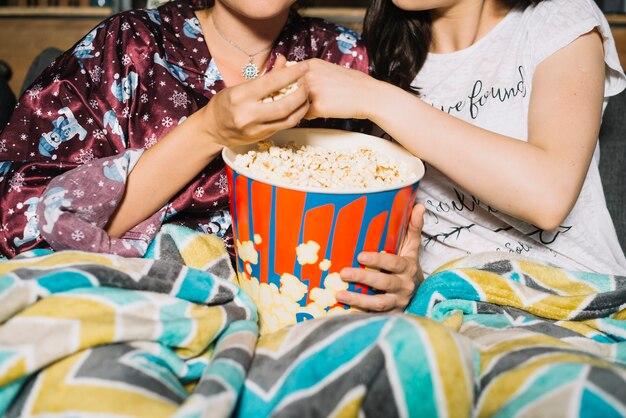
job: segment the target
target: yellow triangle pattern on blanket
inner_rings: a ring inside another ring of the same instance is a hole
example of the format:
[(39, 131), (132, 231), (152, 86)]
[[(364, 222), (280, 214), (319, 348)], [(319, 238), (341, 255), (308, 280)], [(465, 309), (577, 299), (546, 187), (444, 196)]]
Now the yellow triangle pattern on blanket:
[(358, 386), (347, 393), (337, 407), (329, 417), (330, 418), (349, 418), (358, 417), (366, 394), (366, 389), (362, 386)]
[(188, 267), (205, 270), (208, 265), (223, 257), (227, 254), (224, 247), (224, 242), (217, 236), (209, 234), (199, 234), (192, 237), (183, 248), (179, 248), (180, 253), (185, 263)]

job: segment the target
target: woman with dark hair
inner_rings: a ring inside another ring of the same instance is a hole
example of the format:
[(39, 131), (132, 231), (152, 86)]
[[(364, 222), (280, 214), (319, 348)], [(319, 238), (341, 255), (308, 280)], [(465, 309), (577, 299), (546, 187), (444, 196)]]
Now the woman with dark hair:
[[(426, 274), (445, 263), (472, 253), (498, 251), (518, 254), (573, 270), (626, 274), (626, 259), (620, 247), (605, 202), (598, 170), (597, 136), (607, 99), (623, 90), (626, 82), (606, 19), (592, 0), (374, 0), (367, 13), (364, 32), (374, 77), (311, 60), (306, 78), (312, 103), (307, 117), (353, 117), (370, 119), (404, 147), (427, 163), (427, 172), (417, 197), (426, 206), (420, 262)], [(343, 302), (359, 305), (356, 295), (344, 295)]]

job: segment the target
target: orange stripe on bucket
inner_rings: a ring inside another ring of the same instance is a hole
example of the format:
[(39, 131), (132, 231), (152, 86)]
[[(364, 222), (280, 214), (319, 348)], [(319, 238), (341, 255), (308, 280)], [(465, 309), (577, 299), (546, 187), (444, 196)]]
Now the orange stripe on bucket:
[(381, 213), (372, 219), (368, 228), (364, 244), (363, 251), (368, 252), (378, 252), (381, 241), (382, 240), (383, 232), (387, 219), (388, 214), (386, 211)]
[(250, 240), (249, 212), (248, 185), (248, 178), (241, 175), (236, 177), (236, 188), (235, 203), (237, 211), (238, 240), (242, 242)]
[(306, 193), (286, 189), (276, 188), (275, 220), (277, 220), (275, 228), (275, 235), (276, 239), (275, 252), (274, 270), (279, 276), (286, 272), (293, 272), (296, 256), (296, 249), (298, 242), (303, 213), (305, 205)]
[(260, 273), (260, 283), (268, 283), (270, 232), (271, 209), (272, 201), (272, 186), (267, 184), (255, 181), (252, 185), (252, 204), (254, 208), (253, 213), (253, 221), (254, 235), (258, 234), (261, 238), (261, 243), (254, 245), (259, 253)]
[(309, 264), (302, 266), (301, 278), (305, 280), (309, 280), (309, 289), (316, 287), (320, 287), (321, 273), (318, 263), (324, 259), (326, 253), (328, 241), (331, 229), (334, 212), (334, 205), (328, 204), (311, 209), (306, 212), (304, 229), (303, 242), (313, 241), (319, 244), (320, 248), (318, 254), (318, 260), (316, 264)]
[(407, 207), (412, 207), (411, 203), (414, 199), (414, 194), (411, 186), (409, 186), (399, 191), (395, 196), (390, 215), (389, 223), (384, 250), (389, 253), (395, 253), (400, 244), (399, 240), (404, 236), (404, 231), (401, 231), (406, 215)]
[(355, 252), (366, 204), (366, 197), (364, 196), (343, 207), (338, 214), (334, 232), (331, 260), (332, 264), (332, 271), (339, 271), (343, 268), (352, 266), (352, 262), (354, 258)]

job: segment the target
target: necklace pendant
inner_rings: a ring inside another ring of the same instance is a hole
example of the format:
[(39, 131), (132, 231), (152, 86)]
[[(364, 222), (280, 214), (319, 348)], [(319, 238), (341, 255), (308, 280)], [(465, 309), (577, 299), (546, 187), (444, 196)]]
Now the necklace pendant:
[(247, 64), (242, 67), (242, 75), (244, 79), (248, 80), (252, 80), (258, 77), (259, 75), (259, 69), (255, 63), (251, 60)]

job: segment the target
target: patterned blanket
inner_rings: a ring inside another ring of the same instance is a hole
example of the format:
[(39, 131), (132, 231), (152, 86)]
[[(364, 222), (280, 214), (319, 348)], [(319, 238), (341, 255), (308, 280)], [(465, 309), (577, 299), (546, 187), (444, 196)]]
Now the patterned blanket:
[(187, 417), (206, 416), (229, 416), (234, 408), (257, 340), (256, 309), (248, 298), (232, 283), (233, 271), (221, 241), (213, 236), (195, 233), (184, 228), (166, 226), (148, 250), (147, 259), (127, 259), (114, 256), (79, 252), (29, 253), (0, 265), (0, 413), (8, 417), (26, 416), (96, 416)]
[(0, 415), (18, 417), (149, 417), (380, 416), (389, 417), (550, 416), (626, 417), (626, 278), (602, 275), (574, 273), (520, 259), (491, 254), (467, 258), (445, 266), (422, 285), (406, 315), (350, 315), (307, 322), (258, 338), (256, 311), (250, 299), (234, 285), (232, 267), (219, 239), (168, 224), (152, 243), (144, 259), (126, 259), (114, 256), (76, 252), (32, 252), (0, 264)]

